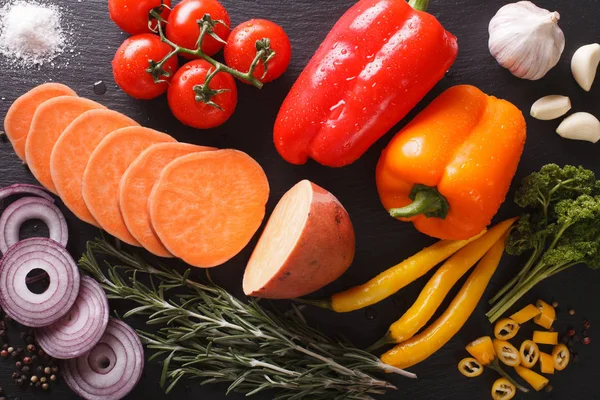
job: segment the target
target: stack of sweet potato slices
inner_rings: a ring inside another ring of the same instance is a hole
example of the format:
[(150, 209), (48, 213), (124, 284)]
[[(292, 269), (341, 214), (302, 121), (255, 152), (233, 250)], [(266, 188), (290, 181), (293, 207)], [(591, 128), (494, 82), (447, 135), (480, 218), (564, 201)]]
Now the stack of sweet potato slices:
[(261, 166), (244, 152), (228, 149), (222, 150), (178, 142), (171, 136), (142, 126), (124, 115), (77, 95), (71, 88), (57, 83), (47, 83), (34, 88), (15, 101), (6, 115), (4, 127), (17, 155), (24, 161), (41, 184), (61, 198), (64, 203), (79, 219), (96, 226), (128, 244), (143, 247), (155, 255), (163, 257), (177, 257), (196, 267), (207, 268), (223, 264), (236, 255), (247, 245), (262, 223), (269, 194), (268, 180)]

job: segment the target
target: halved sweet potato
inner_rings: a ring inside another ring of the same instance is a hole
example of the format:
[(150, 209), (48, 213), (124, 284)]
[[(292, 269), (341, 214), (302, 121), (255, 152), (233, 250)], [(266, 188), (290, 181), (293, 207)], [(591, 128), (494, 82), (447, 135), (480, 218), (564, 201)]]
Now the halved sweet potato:
[(251, 257), (246, 269), (243, 282), (244, 294), (252, 296), (276, 299), (296, 298), (313, 292), (334, 281), (345, 272), (353, 261), (355, 250), (355, 235), (349, 215), (337, 198), (324, 189), (307, 180), (302, 180), (285, 194), (276, 207)]

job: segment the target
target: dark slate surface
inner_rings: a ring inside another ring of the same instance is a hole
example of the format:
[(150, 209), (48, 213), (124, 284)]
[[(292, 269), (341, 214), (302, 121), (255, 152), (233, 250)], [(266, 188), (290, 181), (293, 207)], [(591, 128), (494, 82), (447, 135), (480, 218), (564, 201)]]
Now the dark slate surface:
[[(68, 84), (79, 93), (132, 117), (142, 124), (171, 134), (180, 141), (222, 147), (230, 147), (246, 151), (260, 162), (269, 177), (272, 189), (269, 212), (284, 192), (300, 179), (308, 178), (336, 194), (351, 214), (357, 233), (357, 253), (355, 262), (344, 276), (320, 294), (330, 293), (364, 281), (415, 252), (433, 241), (413, 230), (412, 226), (389, 219), (379, 203), (374, 182), (374, 170), (379, 154), (391, 137), (387, 136), (376, 144), (359, 162), (342, 169), (330, 169), (311, 163), (301, 167), (285, 164), (272, 145), (272, 127), (279, 106), (291, 85), (338, 17), (353, 4), (353, 0), (224, 0), (234, 24), (256, 17), (272, 19), (286, 28), (294, 47), (292, 65), (284, 77), (260, 91), (241, 84), (238, 109), (232, 119), (221, 128), (205, 132), (185, 128), (171, 116), (164, 97), (148, 103), (131, 99), (118, 89), (113, 82), (110, 63), (114, 52), (126, 36), (109, 20), (105, 0), (55, 0), (62, 5), (73, 32), (74, 52), (62, 59), (62, 68), (14, 69), (0, 58), (4, 78), (0, 86), (0, 118), (4, 115), (14, 99), (37, 84), (51, 80)], [(597, 19), (600, 3), (596, 0), (562, 1), (539, 0), (540, 5), (562, 12), (561, 26), (567, 38), (567, 46), (559, 65), (542, 80), (533, 82), (519, 80), (497, 65), (487, 50), (487, 26), (490, 19), (505, 0), (447, 0), (432, 2), (431, 9), (449, 31), (458, 36), (460, 53), (452, 70), (418, 106), (413, 115), (447, 87), (461, 83), (474, 84), (486, 92), (511, 101), (527, 112), (535, 99), (548, 94), (570, 95), (575, 110), (598, 112), (600, 88), (596, 87), (587, 94), (576, 85), (569, 71), (570, 56), (581, 45), (596, 41), (600, 35), (600, 24)], [(391, 377), (401, 390), (384, 397), (390, 399), (487, 399), (495, 376), (490, 372), (478, 379), (468, 380), (460, 376), (455, 365), (465, 355), (464, 344), (476, 337), (492, 332), (484, 317), (485, 307), (483, 301), (463, 330), (435, 356), (412, 369), (420, 375), (418, 382)], [(313, 323), (330, 333), (342, 333), (359, 345), (367, 345), (381, 336), (391, 322), (400, 316), (416, 297), (426, 279), (422, 279), (370, 310), (341, 315), (309, 309), (306, 314)], [(584, 267), (578, 267), (534, 289), (525, 301), (555, 298), (562, 303), (557, 326), (561, 331), (571, 323), (579, 326), (584, 315), (599, 325), (600, 276)], [(583, 164), (599, 173), (598, 148), (592, 144), (562, 140), (553, 132), (559, 121), (541, 122), (528, 118), (529, 136), (524, 157), (517, 174), (519, 178), (549, 162)], [(599, 337), (592, 326), (592, 345), (580, 347), (580, 362), (552, 378), (553, 392), (528, 395), (530, 399), (562, 399), (579, 400), (600, 399)], [(226, 399), (223, 386), (200, 387), (192, 382), (186, 388), (184, 383), (169, 396), (163, 396), (157, 382), (160, 367), (152, 363), (147, 365), (143, 380), (127, 399), (182, 398)], [(0, 143), (0, 185), (35, 181), (13, 153), (8, 143)], [(251, 251), (252, 245), (230, 262), (214, 271), (216, 280), (236, 293), (240, 292), (242, 271)], [(25, 400), (43, 397), (68, 400), (77, 398), (62, 384), (48, 395), (20, 391), (9, 384), (9, 362), (0, 360), (0, 383), (11, 397), (18, 396)], [(98, 231), (82, 223), (65, 209), (72, 237), (69, 248), (74, 257), (79, 257), (87, 240), (96, 236)], [(486, 298), (519, 267), (519, 260), (506, 257)], [(109, 90), (102, 97), (93, 93), (93, 82), (106, 81)], [(498, 218), (515, 215), (515, 206), (509, 201), (503, 207)], [(565, 312), (572, 306), (578, 313), (572, 318)], [(125, 311), (126, 304), (112, 303), (115, 309)], [(229, 399), (242, 399), (242, 395), (229, 395)], [(269, 394), (255, 398), (269, 399)]]

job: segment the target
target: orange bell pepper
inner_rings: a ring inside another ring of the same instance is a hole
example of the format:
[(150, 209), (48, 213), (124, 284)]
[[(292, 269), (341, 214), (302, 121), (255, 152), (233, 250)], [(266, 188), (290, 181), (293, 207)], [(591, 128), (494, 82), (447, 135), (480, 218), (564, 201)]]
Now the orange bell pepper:
[(517, 168), (526, 141), (526, 124), (522, 112), (510, 102), (487, 95), (473, 86), (459, 85), (446, 90), (394, 137), (381, 156), (377, 168), (377, 186), (382, 203), (392, 216), (405, 221), (412, 221), (418, 230), (428, 235), (442, 239), (463, 240), (478, 234), (489, 224), (503, 202)]

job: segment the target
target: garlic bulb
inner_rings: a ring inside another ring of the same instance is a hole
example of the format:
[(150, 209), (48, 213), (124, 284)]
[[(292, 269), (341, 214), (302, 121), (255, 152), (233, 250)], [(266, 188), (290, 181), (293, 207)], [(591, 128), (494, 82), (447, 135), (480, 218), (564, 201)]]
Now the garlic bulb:
[(538, 7), (529, 1), (521, 1), (516, 3), (508, 4), (502, 7), (492, 19), (489, 25), (489, 50), (500, 65), (510, 70), (512, 74), (520, 78), (532, 80), (537, 80), (541, 78), (558, 63), (565, 46), (564, 34), (557, 24), (560, 16), (558, 12), (552, 12)]

